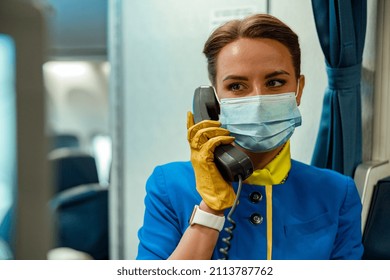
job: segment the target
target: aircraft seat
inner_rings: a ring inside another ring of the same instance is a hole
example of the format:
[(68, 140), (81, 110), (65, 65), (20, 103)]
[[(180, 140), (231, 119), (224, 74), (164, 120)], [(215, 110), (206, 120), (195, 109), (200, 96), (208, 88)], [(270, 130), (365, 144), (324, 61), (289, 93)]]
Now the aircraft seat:
[(88, 184), (75, 187), (61, 192), (56, 195), (51, 202), (51, 208), (53, 212), (54, 223), (56, 232), (56, 247), (64, 247), (83, 252), (89, 255), (94, 259), (101, 260), (109, 259), (109, 230), (108, 195), (108, 188), (97, 184)]
[(363, 236), (363, 244), (365, 249), (363, 259), (373, 259), (377, 260), (381, 259), (386, 260), (390, 260), (390, 177), (380, 180), (374, 188), (374, 190)]
[(50, 137), (50, 143), (53, 150), (55, 149), (64, 148), (79, 148), (80, 146), (80, 141), (78, 137), (76, 135), (72, 134), (55, 134)]
[(94, 183), (99, 183), (99, 178), (95, 158), (91, 155), (79, 149), (67, 148), (60, 148), (62, 149), (57, 149), (50, 152), (48, 157), (52, 165), (54, 177), (54, 194), (76, 186)]

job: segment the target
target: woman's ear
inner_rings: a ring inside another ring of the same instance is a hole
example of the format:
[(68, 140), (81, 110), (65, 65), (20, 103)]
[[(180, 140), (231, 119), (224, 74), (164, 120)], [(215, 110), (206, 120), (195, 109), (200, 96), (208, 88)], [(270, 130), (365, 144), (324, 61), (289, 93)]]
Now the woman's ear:
[(303, 91), (303, 89), (305, 85), (305, 77), (304, 75), (300, 75), (299, 79), (298, 80), (298, 86), (297, 91), (296, 100), (298, 107), (300, 104), (301, 98)]

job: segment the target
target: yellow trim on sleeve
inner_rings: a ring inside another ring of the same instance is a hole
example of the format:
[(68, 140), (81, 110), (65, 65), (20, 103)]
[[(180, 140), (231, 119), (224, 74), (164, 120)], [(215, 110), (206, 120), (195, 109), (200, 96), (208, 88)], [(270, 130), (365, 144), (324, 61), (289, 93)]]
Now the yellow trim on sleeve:
[(272, 258), (272, 227), (273, 229), (272, 220), (272, 189), (273, 191), (272, 185), (267, 185), (265, 186), (266, 194), (266, 218), (267, 224), (266, 222), (267, 234), (267, 260), (271, 260)]

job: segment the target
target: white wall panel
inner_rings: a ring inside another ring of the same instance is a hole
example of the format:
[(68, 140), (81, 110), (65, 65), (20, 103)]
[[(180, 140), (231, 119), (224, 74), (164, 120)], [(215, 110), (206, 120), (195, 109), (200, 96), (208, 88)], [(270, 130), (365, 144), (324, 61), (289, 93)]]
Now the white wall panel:
[[(122, 25), (119, 29), (122, 45), (116, 48), (122, 53), (123, 65), (117, 65), (121, 69), (122, 81), (115, 81), (117, 89), (123, 86), (123, 92), (115, 94), (123, 94), (123, 133), (117, 141), (123, 141), (123, 177), (115, 181), (124, 183), (124, 206), (123, 224), (118, 220), (118, 226), (124, 229), (124, 234), (117, 231), (113, 241), (115, 247), (114, 258), (135, 258), (138, 244), (137, 231), (142, 224), (144, 208), (143, 202), (146, 180), (156, 165), (177, 160), (189, 160), (189, 151), (186, 138), (186, 112), (192, 109), (192, 95), (197, 86), (208, 83), (205, 59), (202, 53), (203, 44), (216, 21), (236, 15), (244, 15), (250, 12), (266, 12), (266, 1), (251, 0), (241, 1), (228, 1), (224, 0), (212, 1), (204, 0), (198, 1), (152, 0), (140, 1), (117, 1), (117, 8), (122, 8)], [(120, 150), (114, 151), (114, 166), (116, 165), (115, 152), (119, 157)]]

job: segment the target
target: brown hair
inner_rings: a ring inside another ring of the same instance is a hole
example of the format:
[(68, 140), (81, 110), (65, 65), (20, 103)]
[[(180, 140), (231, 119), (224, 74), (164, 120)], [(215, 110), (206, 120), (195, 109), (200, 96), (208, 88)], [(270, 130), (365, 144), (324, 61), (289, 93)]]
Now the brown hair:
[(209, 79), (215, 87), (216, 81), (216, 64), (218, 55), (222, 48), (228, 44), (233, 42), (241, 38), (264, 39), (272, 39), (277, 41), (284, 45), (290, 52), (295, 73), (297, 79), (300, 75), (301, 54), (298, 37), (288, 26), (278, 19), (268, 14), (257, 14), (248, 17), (242, 20), (234, 20), (226, 23), (215, 30), (209, 37), (204, 46), (203, 52), (207, 58)]

